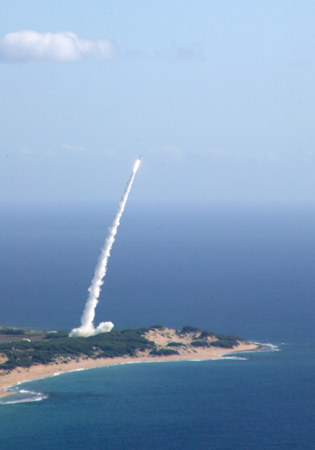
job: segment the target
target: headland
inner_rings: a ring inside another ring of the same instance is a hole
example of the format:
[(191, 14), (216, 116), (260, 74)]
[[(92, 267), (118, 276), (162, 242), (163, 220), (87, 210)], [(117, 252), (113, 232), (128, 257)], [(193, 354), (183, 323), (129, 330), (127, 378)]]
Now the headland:
[(187, 326), (177, 330), (158, 325), (147, 328), (116, 330), (87, 338), (69, 338), (66, 332), (48, 332), (20, 330), (8, 328), (0, 328), (0, 398), (10, 394), (6, 389), (19, 383), (52, 376), (71, 371), (129, 363), (189, 360), (208, 360), (220, 358), (224, 355), (238, 352), (253, 351), (258, 349), (259, 345), (247, 341), (239, 337), (222, 335), (200, 329), (195, 327)]

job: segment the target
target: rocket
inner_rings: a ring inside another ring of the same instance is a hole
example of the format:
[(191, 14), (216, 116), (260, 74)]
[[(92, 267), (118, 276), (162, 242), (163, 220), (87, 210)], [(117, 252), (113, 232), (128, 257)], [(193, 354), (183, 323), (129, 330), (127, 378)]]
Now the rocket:
[(138, 159), (135, 162), (133, 168), (133, 174), (135, 174), (139, 167), (141, 162), (141, 156), (143, 155), (140, 155)]

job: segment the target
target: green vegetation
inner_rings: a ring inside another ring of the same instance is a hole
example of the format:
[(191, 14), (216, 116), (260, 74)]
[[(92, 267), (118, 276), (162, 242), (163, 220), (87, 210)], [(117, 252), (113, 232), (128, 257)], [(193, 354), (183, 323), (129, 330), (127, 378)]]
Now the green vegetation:
[(238, 345), (240, 338), (233, 336), (227, 336), (214, 333), (190, 326), (186, 326), (176, 331), (178, 339), (189, 338), (182, 343), (174, 341), (166, 343), (164, 348), (159, 348), (156, 344), (145, 337), (145, 333), (151, 330), (163, 331), (165, 327), (158, 325), (148, 328), (114, 330), (109, 333), (104, 333), (86, 338), (82, 337), (69, 338), (67, 333), (63, 331), (47, 333), (7, 328), (0, 328), (0, 353), (6, 361), (0, 364), (0, 372), (4, 370), (9, 371), (17, 367), (28, 367), (38, 364), (47, 364), (60, 361), (64, 363), (73, 359), (84, 358), (112, 358), (127, 355), (131, 357), (136, 356), (138, 352), (149, 351), (150, 355), (161, 356), (167, 356), (179, 354), (180, 347), (184, 348), (188, 346), (205, 348), (213, 346), (224, 348), (232, 348)]
[(175, 341), (173, 342), (169, 342), (167, 345), (167, 347), (181, 347), (186, 345), (184, 344), (179, 342), (175, 342)]
[(199, 339), (207, 339), (208, 337), (213, 338), (211, 337), (216, 337), (216, 336), (213, 332), (207, 331), (202, 331), (199, 337)]
[(201, 332), (200, 328), (195, 327), (191, 326), (183, 326), (181, 329), (177, 330), (177, 334), (182, 335), (180, 334), (193, 333)]
[(210, 331), (200, 329), (195, 327), (189, 326), (185, 326), (177, 331), (178, 336), (182, 336), (186, 334), (194, 334), (194, 339), (191, 343), (192, 346), (197, 347), (202, 347), (204, 348), (212, 346), (224, 348), (232, 348), (239, 345), (239, 341), (243, 339), (236, 336), (228, 336), (220, 334), (216, 334)]
[(195, 347), (208, 347), (213, 346), (223, 348), (232, 348), (240, 344), (239, 343), (234, 337), (227, 337), (225, 338), (217, 339), (217, 340), (209, 342), (204, 340), (195, 340), (191, 342), (191, 345)]
[(66, 332), (64, 331), (60, 331), (58, 332), (49, 332), (45, 335), (44, 339), (53, 339), (64, 338), (68, 338), (69, 336), (70, 335)]
[(154, 349), (150, 351), (150, 354), (156, 356), (168, 356), (177, 354), (178, 356), (179, 352), (177, 350), (165, 348), (164, 348), (157, 350), (158, 349)]
[(163, 330), (165, 327), (161, 325), (154, 325), (150, 327), (150, 330)]
[(47, 364), (52, 362), (59, 358), (68, 359), (72, 359), (84, 356), (94, 358), (112, 358), (118, 356), (128, 355), (133, 356), (139, 351), (155, 348), (155, 344), (143, 337), (144, 332), (149, 330), (143, 328), (139, 329), (113, 331), (86, 338), (81, 337), (73, 338), (58, 336), (54, 333), (49, 333), (44, 340), (35, 342), (20, 341), (12, 343), (6, 343), (0, 344), (0, 353), (6, 356), (8, 360), (0, 365), (0, 370), (11, 370), (17, 367), (29, 367), (35, 364)]
[(206, 341), (202, 340), (195, 340), (191, 342), (191, 345), (195, 347), (209, 347), (210, 345), (210, 343)]
[(0, 329), (1, 334), (10, 335), (23, 335), (25, 334), (25, 330), (21, 329), (11, 328), (7, 328), (5, 327)]
[(224, 336), (220, 335), (221, 337), (215, 341), (209, 343), (213, 346), (224, 348), (232, 348), (239, 345), (239, 338), (232, 336)]

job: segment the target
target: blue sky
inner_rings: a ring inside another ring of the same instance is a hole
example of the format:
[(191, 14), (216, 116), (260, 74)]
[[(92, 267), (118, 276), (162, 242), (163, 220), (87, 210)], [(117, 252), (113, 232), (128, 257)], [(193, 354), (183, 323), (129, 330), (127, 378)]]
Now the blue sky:
[(119, 198), (136, 158), (142, 153), (142, 166), (137, 175), (132, 195), (133, 201), (154, 203), (193, 202), (199, 203), (253, 201), (313, 201), (315, 196), (314, 99), (314, 35), (315, 3), (311, 1), (250, 1), (246, 0), (132, 1), (19, 1), (1, 2), (0, 32), (1, 130), (0, 154), (1, 202), (21, 203), (115, 201)]

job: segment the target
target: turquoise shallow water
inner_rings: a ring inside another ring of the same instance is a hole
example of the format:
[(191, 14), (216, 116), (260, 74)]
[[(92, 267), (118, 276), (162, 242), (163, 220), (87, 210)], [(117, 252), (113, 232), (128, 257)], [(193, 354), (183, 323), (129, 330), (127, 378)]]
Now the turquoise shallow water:
[[(315, 210), (307, 209), (255, 207), (213, 208), (209, 210), (137, 211), (124, 217), (111, 257), (108, 273), (95, 320), (112, 320), (118, 328), (159, 324), (178, 327), (188, 324), (279, 345), (281, 351), (243, 355), (247, 359), (126, 365), (73, 373), (25, 384), (21, 388), (39, 393), (38, 401), (0, 406), (0, 449), (123, 449), (311, 449), (315, 449), (315, 358), (314, 319), (315, 315), (314, 246)], [(2, 211), (0, 219), (1, 270), (0, 275), (0, 317), (3, 325), (68, 330), (78, 325), (87, 290), (111, 214), (95, 210), (56, 209), (47, 210)], [(22, 394), (34, 399), (36, 394)]]

